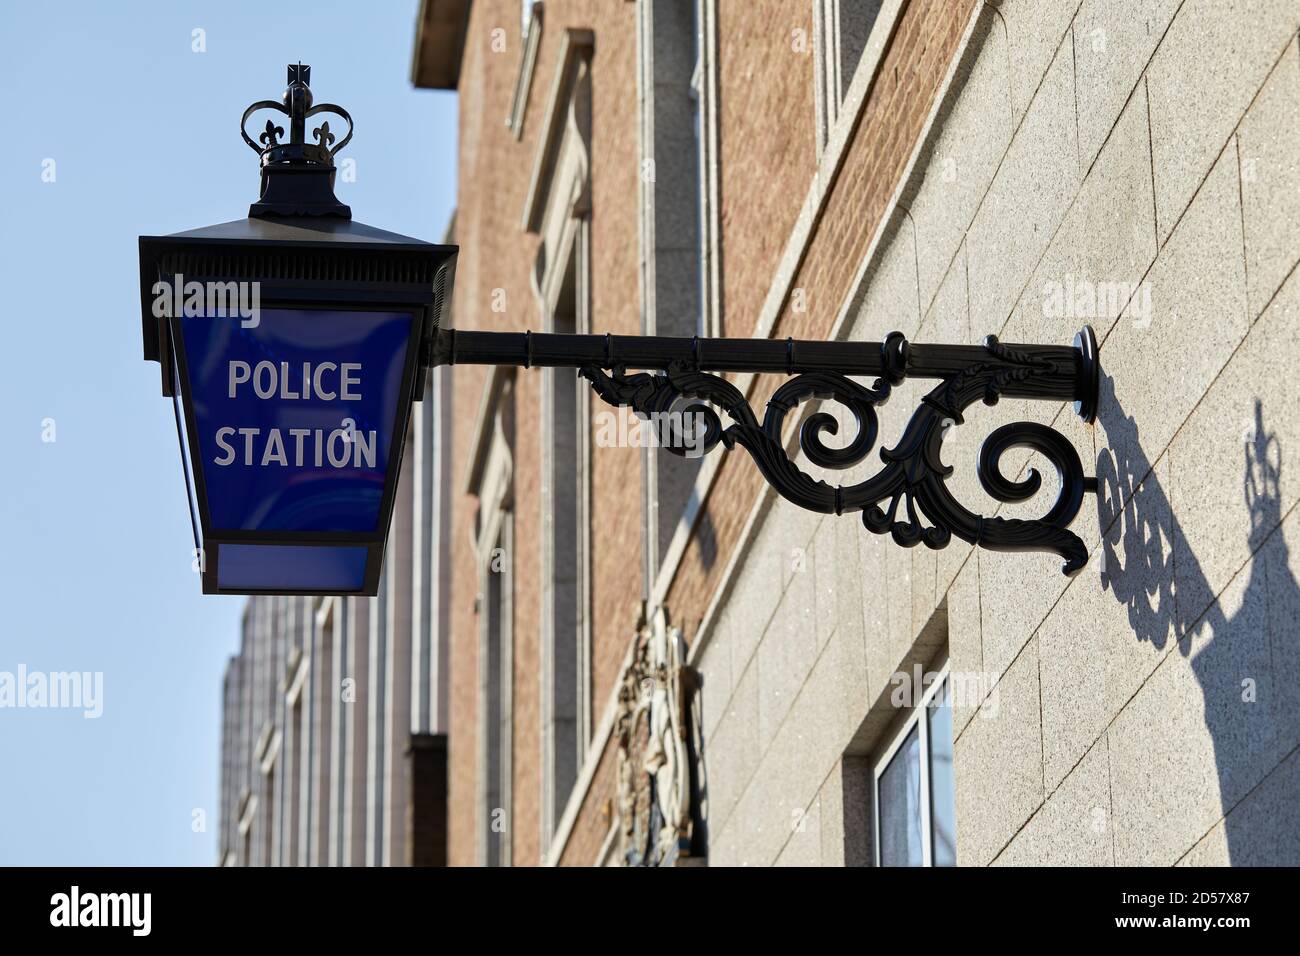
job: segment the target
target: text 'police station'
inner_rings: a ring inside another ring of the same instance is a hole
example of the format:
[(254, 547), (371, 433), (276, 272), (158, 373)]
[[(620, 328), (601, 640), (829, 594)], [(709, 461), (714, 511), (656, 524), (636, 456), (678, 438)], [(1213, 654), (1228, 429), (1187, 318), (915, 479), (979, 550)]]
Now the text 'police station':
[[(222, 426), (215, 431), (215, 441), (221, 452), (212, 459), (216, 465), (227, 466), (238, 462), (247, 466), (318, 467), (375, 467), (376, 430), (359, 431), (351, 419), (344, 419), (339, 428), (269, 428)], [(251, 393), (259, 400), (292, 401), (361, 401), (361, 363), (310, 362), (292, 363), (263, 361), (252, 364), (238, 359), (228, 362), (227, 397), (233, 400)]]

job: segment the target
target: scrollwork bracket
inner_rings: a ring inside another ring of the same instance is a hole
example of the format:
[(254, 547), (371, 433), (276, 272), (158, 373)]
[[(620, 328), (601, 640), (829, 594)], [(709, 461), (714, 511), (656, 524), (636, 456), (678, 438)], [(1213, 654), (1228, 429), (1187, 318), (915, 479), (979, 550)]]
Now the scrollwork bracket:
[[(677, 409), (694, 414), (704, 433), (668, 431), (682, 440), (665, 446), (677, 455), (709, 452), (717, 446), (745, 448), (776, 493), (802, 508), (833, 515), (860, 511), (865, 528), (907, 547), (943, 548), (955, 537), (993, 551), (1042, 551), (1060, 555), (1064, 574), (1075, 575), (1087, 562), (1087, 551), (1081, 539), (1068, 528), (1096, 480), (1085, 477), (1079, 456), (1067, 439), (1054, 429), (1034, 422), (1016, 422), (996, 428), (983, 443), (976, 467), (982, 488), (997, 502), (1014, 503), (1031, 499), (1042, 487), (1040, 472), (1030, 467), (1021, 480), (1010, 480), (1000, 472), (1000, 460), (1011, 448), (1024, 447), (1049, 459), (1059, 475), (1059, 492), (1049, 511), (1037, 520), (978, 515), (958, 502), (946, 484), (953, 471), (941, 458), (945, 429), (964, 423), (964, 411), (977, 400), (993, 405), (1005, 394), (1058, 400), (1070, 392), (1069, 383), (1096, 375), (1096, 341), (1086, 328), (1072, 353), (1048, 347), (1006, 346), (990, 335), (973, 357), (968, 346), (910, 346), (900, 333), (892, 333), (882, 345), (878, 377), (870, 388), (837, 371), (821, 369), (797, 373), (774, 391), (760, 423), (744, 394), (724, 377), (702, 370), (689, 358), (674, 360), (660, 373), (629, 373), (623, 364), (607, 370), (596, 363), (583, 364), (579, 370), (605, 402), (628, 407), (645, 420), (671, 414)], [(875, 445), (879, 431), (877, 408), (888, 400), (894, 387), (908, 377), (940, 377), (940, 383), (925, 395), (893, 447), (879, 449), (884, 467), (866, 481), (834, 486), (805, 472), (786, 450), (783, 429), (789, 413), (811, 399), (838, 401), (853, 415), (858, 429), (850, 441), (837, 449), (826, 445), (824, 436), (838, 434), (838, 419), (823, 410), (810, 415), (799, 425), (799, 446), (808, 462), (825, 469), (845, 469), (860, 463)], [(1095, 398), (1085, 393), (1075, 407), (1088, 418), (1095, 409)]]

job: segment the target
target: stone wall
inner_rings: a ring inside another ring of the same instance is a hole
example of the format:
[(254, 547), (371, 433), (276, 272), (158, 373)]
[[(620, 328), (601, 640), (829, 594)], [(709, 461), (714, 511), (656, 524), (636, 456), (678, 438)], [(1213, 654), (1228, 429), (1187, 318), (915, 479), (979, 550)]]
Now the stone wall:
[[(1300, 354), (1300, 290), (1294, 272), (1300, 240), (1297, 8), (1285, 0), (983, 3), (930, 129), (867, 257), (865, 275), (839, 299), (838, 335), (872, 341), (897, 328), (916, 341), (975, 342), (992, 332), (1005, 341), (1064, 344), (1087, 322), (1102, 340), (1103, 390), (1096, 426), (1083, 425), (1067, 405), (1013, 401), (974, 410), (944, 445), (957, 496), (974, 511), (1030, 516), (1035, 502), (998, 508), (973, 478), (981, 438), (1007, 420), (1054, 422), (1100, 479), (1075, 524), (1092, 556), (1077, 578), (1063, 577), (1057, 557), (979, 552), (957, 542), (942, 551), (904, 550), (865, 531), (856, 518), (810, 515), (765, 495), (712, 595), (693, 654), (703, 674), (711, 864), (843, 864), (869, 859), (869, 764), (898, 714), (889, 704), (890, 676), (947, 650), (952, 671), (984, 676), (992, 687), (982, 707), (959, 707), (954, 717), (958, 861), (963, 864), (1297, 863), (1300, 859), (1300, 561), (1290, 550), (1300, 540), (1296, 356)], [(881, 445), (888, 448), (922, 392), (909, 382), (882, 411)], [(834, 269), (834, 248), (804, 269)], [(847, 484), (867, 471), (826, 477)]]

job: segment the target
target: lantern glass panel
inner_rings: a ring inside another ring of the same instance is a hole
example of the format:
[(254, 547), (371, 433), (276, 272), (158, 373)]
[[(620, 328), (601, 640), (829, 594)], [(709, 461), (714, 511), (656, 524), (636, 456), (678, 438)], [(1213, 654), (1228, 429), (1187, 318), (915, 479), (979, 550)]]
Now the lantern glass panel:
[[(211, 531), (370, 533), (378, 531), (396, 420), (403, 399), (404, 379), (415, 321), (409, 312), (354, 309), (263, 308), (256, 320), (200, 314), (178, 318), (180, 362), (188, 381), (200, 472)], [(224, 548), (219, 575), (224, 581), (230, 553)]]
[(220, 589), (313, 590), (347, 592), (360, 590), (364, 583), (367, 560), (367, 548), (363, 546), (324, 546), (262, 545), (227, 543), (221, 546), (217, 575)]

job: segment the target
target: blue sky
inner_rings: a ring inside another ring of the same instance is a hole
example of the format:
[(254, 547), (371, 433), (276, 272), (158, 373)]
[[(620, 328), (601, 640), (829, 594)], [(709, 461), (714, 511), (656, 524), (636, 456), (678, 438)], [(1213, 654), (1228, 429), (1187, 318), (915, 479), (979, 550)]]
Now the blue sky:
[[(356, 159), (357, 182), (338, 184), (338, 195), (362, 222), (433, 241), (440, 240), (455, 202), (455, 96), (411, 88), (409, 77), (417, 0), (292, 4), (250, 0), (90, 2), (4, 4), (0, 9), (0, 86), (5, 92), (4, 146), (0, 153), (0, 275), (5, 293), (0, 432), (0, 523), (7, 546), (0, 549), (0, 672), (103, 672), (103, 716), (86, 720), (80, 711), (0, 708), (0, 864), (212, 864), (216, 854), (220, 682), (225, 660), (237, 647), (241, 598), (203, 596), (191, 567), (191, 539), (172, 415), (159, 390), (159, 366), (141, 359), (136, 238), (241, 218), (258, 193), (257, 159), (235, 130), (243, 108), (255, 99), (279, 99), (290, 60), (311, 64), (315, 99), (344, 105), (357, 121), (356, 136), (341, 156)], [(207, 812), (207, 832), (193, 832), (194, 810)], [(203, 29), (207, 52), (192, 52), (195, 29)], [(41, 179), (53, 159), (54, 182)]]

